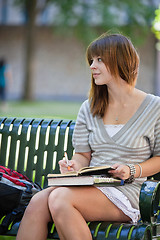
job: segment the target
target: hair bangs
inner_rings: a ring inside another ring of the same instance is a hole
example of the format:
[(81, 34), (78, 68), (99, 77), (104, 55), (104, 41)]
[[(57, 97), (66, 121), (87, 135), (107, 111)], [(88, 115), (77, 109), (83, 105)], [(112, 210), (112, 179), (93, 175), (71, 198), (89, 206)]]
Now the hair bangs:
[(86, 55), (89, 65), (93, 64), (92, 63), (92, 61), (93, 57), (98, 56), (96, 57), (100, 56), (103, 60), (104, 56), (104, 47), (102, 43), (101, 44), (101, 40), (104, 40), (102, 39), (97, 39), (97, 40), (92, 42), (88, 47), (87, 50)]

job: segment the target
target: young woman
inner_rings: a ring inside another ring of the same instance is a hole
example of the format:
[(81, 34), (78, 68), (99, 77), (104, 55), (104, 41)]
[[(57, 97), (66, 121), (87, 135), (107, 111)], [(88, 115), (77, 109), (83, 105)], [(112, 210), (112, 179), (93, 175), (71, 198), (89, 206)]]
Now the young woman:
[[(75, 153), (70, 162), (71, 163), (70, 170), (77, 170), (85, 166), (111, 165), (116, 169), (111, 171), (114, 177), (118, 177), (128, 182), (124, 186), (108, 187), (61, 187), (55, 188), (51, 187), (44, 190), (34, 196), (26, 210), (19, 229), (17, 240), (42, 240), (47, 239), (47, 223), (53, 220), (61, 240), (90, 240), (92, 237), (86, 221), (119, 221), (126, 222), (131, 221), (136, 223), (139, 218), (139, 194), (141, 186), (146, 177), (160, 171), (160, 98), (136, 89), (135, 86), (138, 74), (139, 62), (139, 58), (135, 49), (130, 40), (124, 36), (119, 34), (104, 34), (90, 44), (87, 50), (87, 58), (90, 66), (92, 78), (89, 99), (84, 102), (79, 111), (73, 136), (73, 145), (75, 149)], [(59, 162), (61, 173), (68, 171), (66, 161), (62, 160)]]

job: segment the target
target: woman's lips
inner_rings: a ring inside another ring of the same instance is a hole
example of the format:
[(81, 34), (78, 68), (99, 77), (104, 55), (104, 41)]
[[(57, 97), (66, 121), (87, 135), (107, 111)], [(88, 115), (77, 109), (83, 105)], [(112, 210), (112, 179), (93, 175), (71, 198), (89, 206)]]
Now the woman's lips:
[(99, 76), (101, 74), (99, 73), (93, 73), (93, 77), (95, 78)]

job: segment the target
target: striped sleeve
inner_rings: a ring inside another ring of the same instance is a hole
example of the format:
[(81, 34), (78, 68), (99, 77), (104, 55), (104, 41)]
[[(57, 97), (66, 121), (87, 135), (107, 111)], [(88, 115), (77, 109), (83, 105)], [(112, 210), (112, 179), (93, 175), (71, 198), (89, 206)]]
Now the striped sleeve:
[(84, 102), (81, 107), (78, 114), (75, 127), (74, 130), (72, 139), (72, 143), (75, 150), (75, 152), (90, 152), (91, 150), (89, 143), (89, 131), (87, 127), (86, 115), (87, 109), (87, 102)]
[(160, 118), (159, 118), (156, 123), (154, 133), (155, 140), (154, 147), (153, 156), (160, 156)]

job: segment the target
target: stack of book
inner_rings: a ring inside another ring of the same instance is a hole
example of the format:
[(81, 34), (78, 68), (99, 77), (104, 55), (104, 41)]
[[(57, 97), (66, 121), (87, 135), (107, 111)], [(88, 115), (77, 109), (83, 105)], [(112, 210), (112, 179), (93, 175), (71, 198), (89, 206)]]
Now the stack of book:
[(49, 174), (47, 175), (48, 181), (48, 186), (89, 186), (93, 185), (100, 186), (105, 186), (105, 185), (109, 186), (124, 185), (124, 181), (115, 177), (114, 179), (108, 171), (114, 168), (110, 167), (112, 166), (104, 165), (106, 166), (86, 167), (82, 168), (78, 171), (77, 172), (73, 171), (70, 171), (64, 174)]

